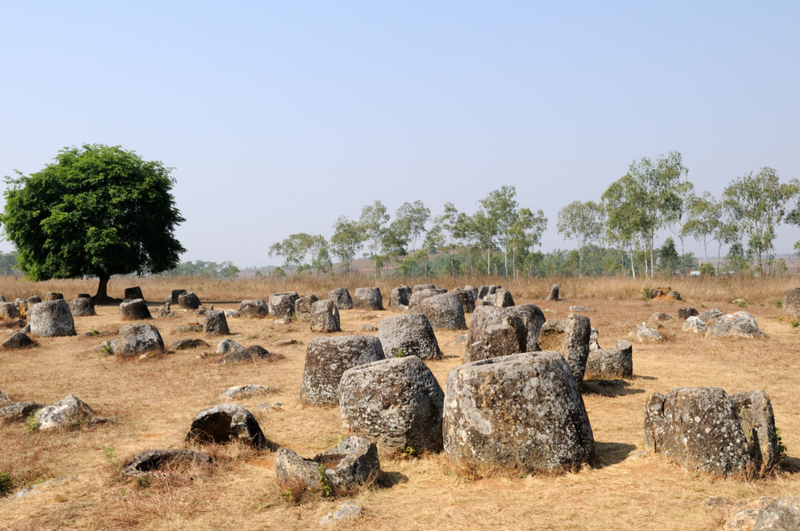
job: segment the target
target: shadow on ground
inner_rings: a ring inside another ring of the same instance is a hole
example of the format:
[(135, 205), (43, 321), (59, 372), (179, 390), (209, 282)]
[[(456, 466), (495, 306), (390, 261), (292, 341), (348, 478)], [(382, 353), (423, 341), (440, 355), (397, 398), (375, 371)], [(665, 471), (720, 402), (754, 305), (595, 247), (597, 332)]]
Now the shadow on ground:
[(632, 452), (636, 450), (636, 446), (632, 444), (605, 442), (596, 442), (595, 446), (597, 457), (597, 463), (599, 467), (611, 466), (620, 463), (626, 459)]
[(644, 393), (644, 389), (631, 388), (631, 383), (618, 379), (613, 380), (585, 380), (582, 384), (582, 392), (585, 394), (595, 394), (608, 397), (613, 397)]

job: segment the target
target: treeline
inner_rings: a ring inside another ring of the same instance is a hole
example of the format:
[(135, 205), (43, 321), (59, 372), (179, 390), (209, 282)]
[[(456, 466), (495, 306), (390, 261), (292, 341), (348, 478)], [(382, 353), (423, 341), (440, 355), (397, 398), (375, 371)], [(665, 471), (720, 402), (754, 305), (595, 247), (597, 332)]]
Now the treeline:
[(219, 263), (198, 260), (193, 262), (192, 261), (184, 262), (175, 268), (160, 274), (164, 276), (196, 276), (218, 278), (235, 278), (241, 270), (230, 261)]
[[(684, 273), (700, 268), (704, 274), (713, 274), (717, 268), (736, 273), (776, 274), (786, 270), (785, 261), (775, 259), (775, 227), (784, 222), (800, 226), (800, 181), (781, 183), (774, 169), (768, 168), (736, 178), (725, 188), (719, 201), (708, 192), (697, 193), (677, 151), (652, 161), (648, 157), (632, 163), (625, 175), (610, 185), (598, 201), (572, 202), (558, 212), (557, 228), (560, 235), (578, 244), (574, 251), (537, 252), (548, 223), (542, 212), (518, 204), (514, 186), (502, 186), (478, 202), (479, 208), (472, 214), (458, 211), (452, 203), (445, 203), (442, 215), (435, 217), (421, 201), (403, 204), (391, 218), (381, 200), (363, 207), (359, 219), (352, 220), (342, 215), (333, 226), (334, 234), (329, 240), (320, 235), (294, 234), (270, 247), (268, 254), (284, 258), (284, 268), (293, 268), (299, 273), (332, 274), (334, 257), (352, 274), (352, 264), (359, 254), (372, 260), (375, 275), (468, 275), (479, 272), (506, 276), (643, 274), (650, 277), (657, 273)], [(657, 235), (666, 228), (671, 234), (660, 247), (656, 245)], [(708, 247), (717, 252), (716, 268), (709, 263)], [(685, 249), (691, 242), (697, 243), (698, 256)], [(723, 246), (730, 248), (724, 260), (721, 254)]]

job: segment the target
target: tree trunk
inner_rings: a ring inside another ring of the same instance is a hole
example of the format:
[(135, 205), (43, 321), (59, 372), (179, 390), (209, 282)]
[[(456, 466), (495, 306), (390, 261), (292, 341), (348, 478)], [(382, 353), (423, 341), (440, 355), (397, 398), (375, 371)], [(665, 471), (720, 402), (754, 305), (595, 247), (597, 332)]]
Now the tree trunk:
[(111, 297), (108, 297), (107, 291), (107, 287), (110, 277), (108, 274), (103, 273), (99, 275), (99, 282), (98, 289), (96, 294), (93, 298), (94, 303), (105, 303), (111, 301)]

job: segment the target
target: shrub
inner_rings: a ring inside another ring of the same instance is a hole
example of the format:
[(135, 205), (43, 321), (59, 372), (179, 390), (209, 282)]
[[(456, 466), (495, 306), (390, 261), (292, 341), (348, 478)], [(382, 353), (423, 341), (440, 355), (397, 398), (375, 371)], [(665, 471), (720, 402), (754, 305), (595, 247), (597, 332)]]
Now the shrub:
[(10, 473), (4, 473), (0, 472), (0, 497), (4, 497), (10, 494), (13, 489), (13, 482), (12, 477)]
[(33, 410), (28, 416), (25, 422), (25, 427), (28, 432), (35, 432), (39, 430), (42, 424), (36, 420), (36, 415), (39, 410)]

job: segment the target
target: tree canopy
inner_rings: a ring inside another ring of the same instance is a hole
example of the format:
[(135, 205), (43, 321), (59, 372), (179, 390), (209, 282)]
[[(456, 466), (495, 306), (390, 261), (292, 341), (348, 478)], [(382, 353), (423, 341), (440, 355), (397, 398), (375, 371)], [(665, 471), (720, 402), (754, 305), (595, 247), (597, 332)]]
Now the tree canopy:
[(171, 169), (156, 161), (145, 161), (133, 152), (121, 148), (88, 144), (78, 148), (65, 148), (42, 171), (26, 176), (19, 172), (16, 178), (7, 177), (6, 204), (0, 220), (6, 235), (18, 250), (18, 267), (29, 279), (37, 281), (55, 278), (98, 277), (100, 281), (96, 298), (99, 302), (107, 299), (107, 282), (113, 274), (156, 273), (175, 268), (184, 249), (174, 235), (175, 226), (184, 221), (170, 192), (175, 182), (170, 176)]

